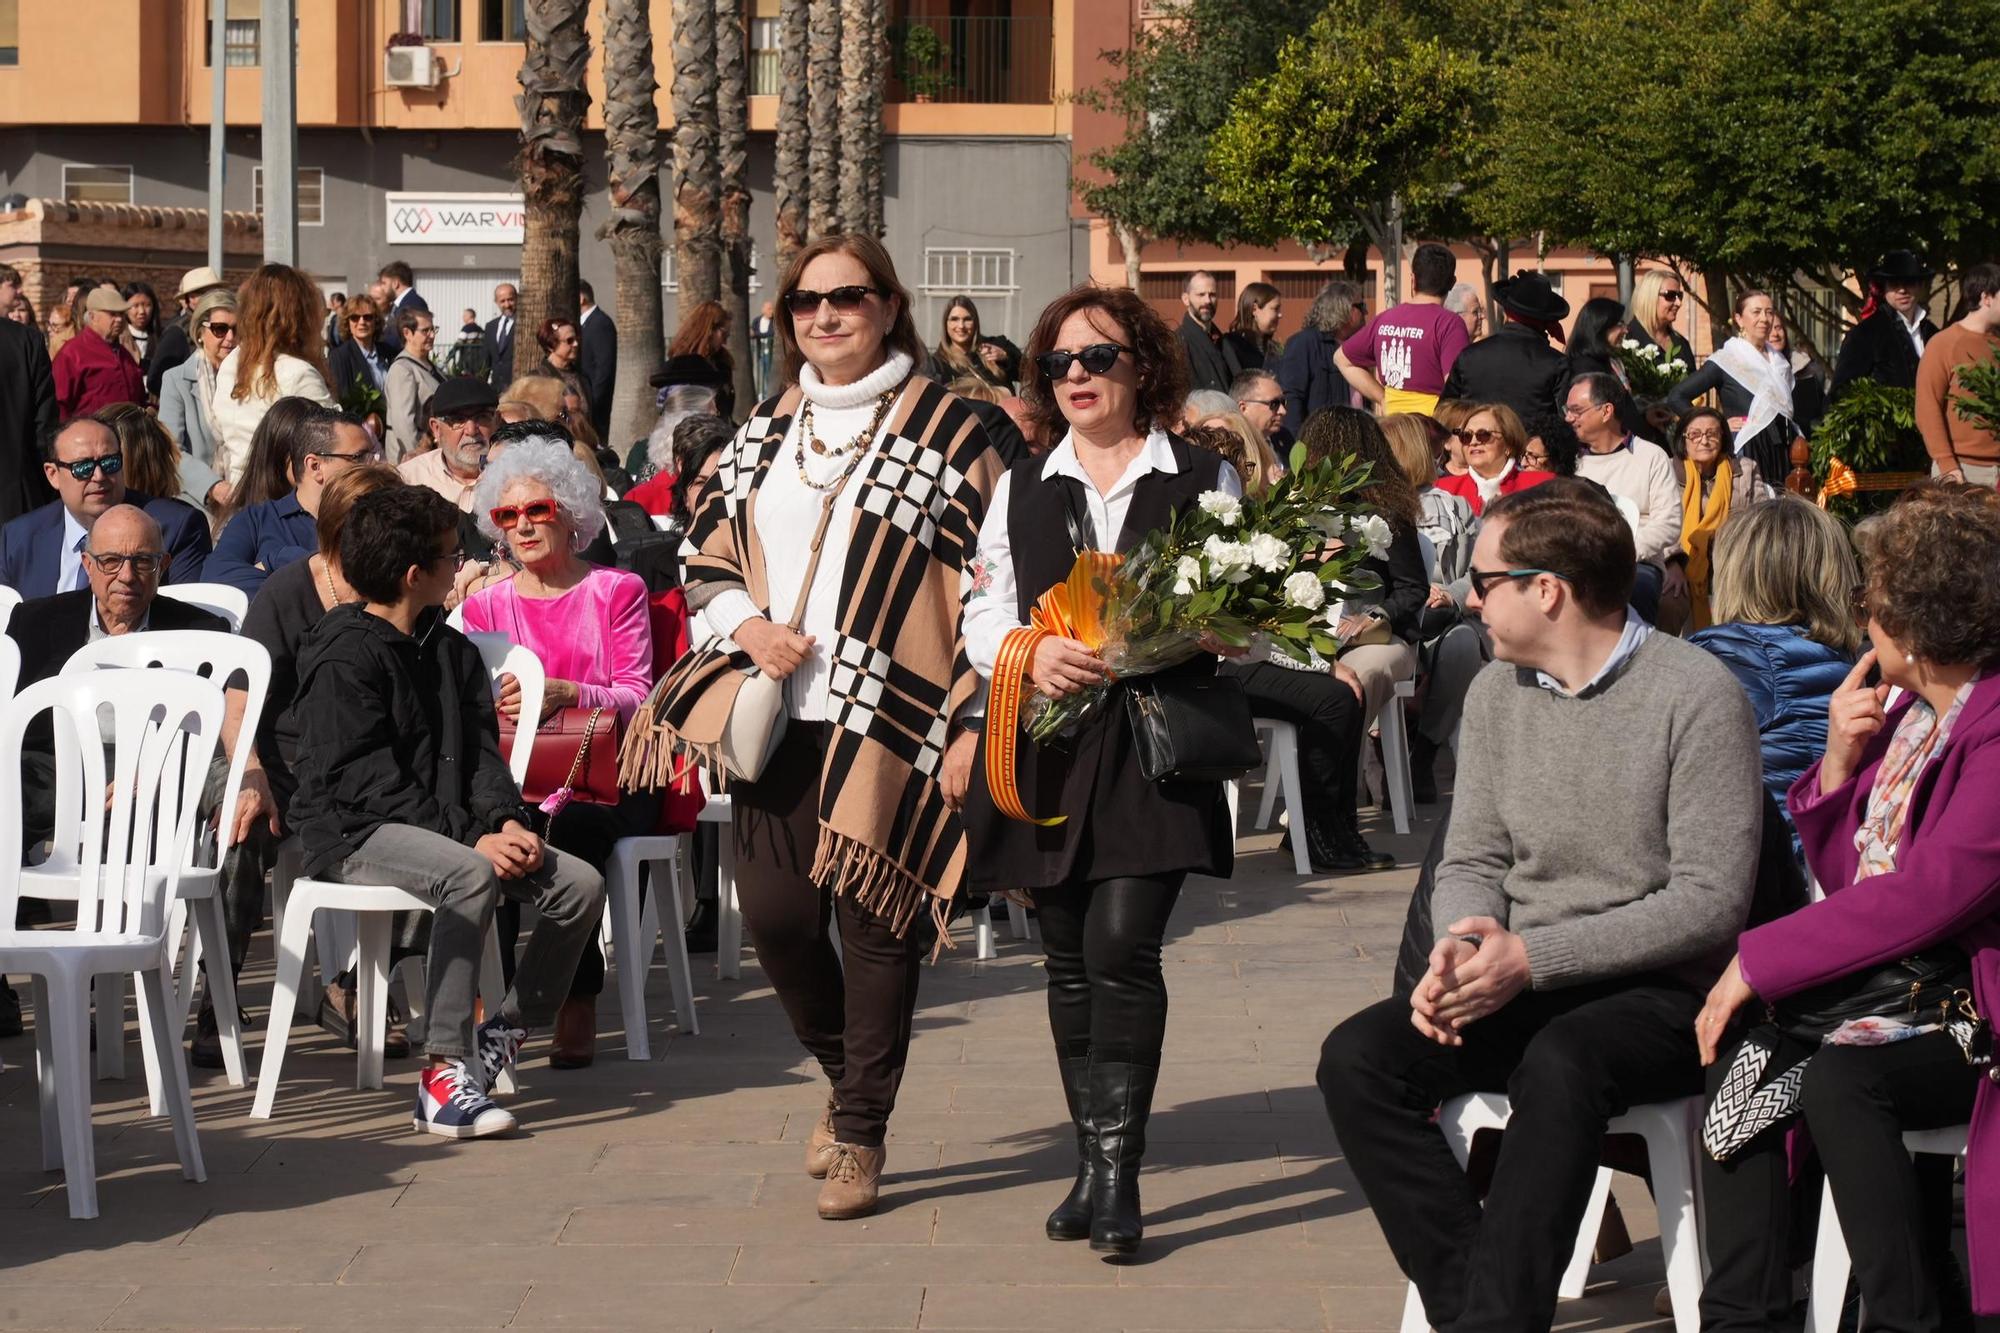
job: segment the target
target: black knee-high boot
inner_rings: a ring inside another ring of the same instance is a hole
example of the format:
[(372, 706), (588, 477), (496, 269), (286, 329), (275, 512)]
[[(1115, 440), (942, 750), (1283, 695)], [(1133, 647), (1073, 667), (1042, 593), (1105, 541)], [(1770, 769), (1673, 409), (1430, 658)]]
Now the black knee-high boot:
[(1067, 1197), (1048, 1215), (1044, 1228), (1050, 1240), (1069, 1241), (1090, 1238), (1092, 1218), (1091, 1183), (1094, 1177), (1095, 1131), (1091, 1114), (1087, 1079), (1089, 1064), (1088, 1056), (1065, 1056), (1059, 1060), (1066, 1100), (1075, 1127), (1078, 1151), (1078, 1165), (1075, 1182)]
[(1096, 1140), (1090, 1193), (1091, 1207), (1090, 1249), (1113, 1255), (1130, 1255), (1138, 1249), (1143, 1233), (1138, 1177), (1146, 1143), (1146, 1130), (1159, 1071), (1157, 1067), (1092, 1060), (1088, 1070), (1089, 1109)]

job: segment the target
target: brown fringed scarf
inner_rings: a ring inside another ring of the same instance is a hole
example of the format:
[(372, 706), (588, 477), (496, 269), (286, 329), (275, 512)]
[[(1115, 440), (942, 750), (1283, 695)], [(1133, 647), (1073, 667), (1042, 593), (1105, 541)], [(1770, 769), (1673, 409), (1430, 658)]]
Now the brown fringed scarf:
[[(834, 732), (822, 775), (814, 879), (905, 931), (928, 894), (939, 926), (964, 872), (965, 842), (959, 819), (944, 803), (938, 779), (954, 713), (981, 688), (962, 641), (963, 569), (975, 556), (977, 533), (1002, 467), (977, 420), (963, 402), (926, 378), (912, 377), (901, 392), (876, 451), (864, 467), (840, 594), (840, 626), (833, 642), (828, 717)], [(716, 482), (690, 527), (684, 579), (691, 608), (698, 609), (726, 589), (743, 588), (760, 607), (770, 607), (763, 552), (755, 522), (758, 489), (787, 434), (802, 394), (796, 386), (758, 410), (722, 455)], [(704, 766), (719, 785), (723, 777), (713, 744), (728, 706), (727, 674), (751, 668), (740, 651), (730, 658), (692, 653), (653, 689), (628, 730), (621, 776), (627, 788), (663, 786), (690, 764)]]

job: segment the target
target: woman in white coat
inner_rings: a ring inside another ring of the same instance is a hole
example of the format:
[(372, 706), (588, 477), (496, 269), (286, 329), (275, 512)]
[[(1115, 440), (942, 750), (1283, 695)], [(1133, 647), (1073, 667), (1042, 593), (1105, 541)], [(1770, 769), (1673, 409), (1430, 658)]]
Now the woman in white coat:
[(210, 408), (215, 437), (214, 469), (232, 488), (240, 480), (255, 428), (279, 397), (303, 397), (337, 411), (339, 402), (329, 390), (320, 323), (322, 301), (317, 287), (305, 273), (282, 264), (266, 263), (247, 280), (238, 293), (239, 345), (218, 366)]

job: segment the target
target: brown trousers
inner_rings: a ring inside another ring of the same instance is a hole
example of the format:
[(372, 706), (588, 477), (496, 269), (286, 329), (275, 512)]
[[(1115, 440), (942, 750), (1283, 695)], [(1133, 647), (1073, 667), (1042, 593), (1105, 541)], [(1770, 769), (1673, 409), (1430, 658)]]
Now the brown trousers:
[[(819, 1061), (835, 1091), (834, 1129), (839, 1142), (866, 1147), (881, 1147), (907, 1058), (918, 982), (919, 946), (908, 938), (898, 939), (886, 921), (813, 881), (810, 874), (819, 836), (817, 813), (829, 724), (792, 722), (760, 781), (732, 784), (736, 884), (745, 927), (802, 1045)], [(832, 946), (827, 925), (838, 911), (839, 952)]]

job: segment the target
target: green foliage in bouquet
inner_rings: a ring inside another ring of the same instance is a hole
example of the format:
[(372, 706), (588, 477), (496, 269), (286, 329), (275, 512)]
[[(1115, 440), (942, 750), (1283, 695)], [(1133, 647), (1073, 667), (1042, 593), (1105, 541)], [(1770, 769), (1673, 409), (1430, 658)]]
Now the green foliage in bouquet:
[(341, 391), (340, 401), (341, 409), (359, 419), (364, 419), (371, 413), (380, 415), (386, 412), (386, 400), (382, 391), (370, 382), (364, 374), (357, 373), (352, 382)]
[[(1891, 472), (1920, 472), (1928, 469), (1929, 459), (1915, 422), (1913, 390), (1887, 387), (1868, 379), (1858, 379), (1842, 390), (1821, 421), (1810, 442), (1810, 467), (1817, 482), (1826, 482), (1835, 458), (1856, 474)], [(1847, 521), (1888, 507), (1896, 497), (1895, 491), (1854, 492), (1829, 499), (1828, 509)]]
[(1677, 383), (1691, 372), (1691, 368), (1681, 359), (1666, 352), (1656, 343), (1641, 344), (1637, 339), (1626, 338), (1615, 350), (1619, 363), (1625, 372), (1629, 387), (1634, 396), (1641, 399), (1663, 398)]
[[(1166, 527), (1152, 531), (1124, 557), (1112, 576), (1093, 585), (1103, 599), (1101, 656), (1118, 676), (1149, 674), (1186, 660), (1202, 650), (1204, 639), (1245, 649), (1261, 636), (1272, 649), (1304, 664), (1316, 653), (1329, 661), (1340, 651), (1334, 630), (1341, 598), (1380, 586), (1376, 576), (1358, 568), (1362, 560), (1385, 553), (1393, 535), (1386, 519), (1357, 505), (1354, 496), (1369, 481), (1369, 466), (1350, 457), (1308, 464), (1303, 446), (1293, 447), (1289, 471), (1259, 499), (1207, 492)], [(1028, 730), (1042, 744), (1069, 733), (1100, 706), (1110, 687), (1101, 686), (1057, 700), (1039, 699)]]

